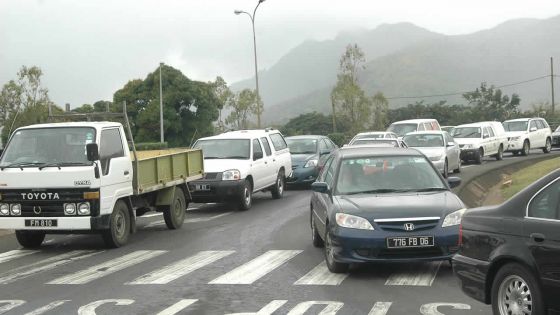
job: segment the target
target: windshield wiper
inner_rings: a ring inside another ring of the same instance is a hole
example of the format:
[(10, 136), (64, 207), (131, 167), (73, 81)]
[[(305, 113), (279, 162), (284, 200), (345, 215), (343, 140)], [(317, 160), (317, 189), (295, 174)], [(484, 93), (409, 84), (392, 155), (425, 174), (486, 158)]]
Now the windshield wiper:
[(63, 166), (82, 166), (89, 165), (83, 162), (55, 162), (53, 163), (43, 163), (39, 168), (39, 170), (41, 170), (47, 167), (58, 167), (59, 171)]
[(366, 194), (385, 193), (404, 192), (406, 192), (410, 190), (402, 189), (390, 189), (384, 188), (386, 189), (376, 189), (364, 191), (352, 192), (351, 192), (346, 195), (361, 194)]
[(440, 191), (445, 191), (449, 189), (442, 187), (429, 187), (427, 188), (423, 188), (411, 190), (410, 191), (419, 192), (423, 192)]
[(18, 163), (13, 163), (0, 167), (0, 171), (1, 169), (2, 171), (6, 168), (18, 167), (23, 170), (23, 167), (30, 166), (35, 166), (45, 164), (42, 162), (16, 162)]

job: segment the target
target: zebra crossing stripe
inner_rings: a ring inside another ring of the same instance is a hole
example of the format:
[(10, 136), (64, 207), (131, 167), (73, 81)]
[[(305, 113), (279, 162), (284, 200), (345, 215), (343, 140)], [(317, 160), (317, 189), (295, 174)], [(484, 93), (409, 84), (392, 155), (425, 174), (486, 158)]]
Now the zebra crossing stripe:
[(400, 270), (390, 275), (386, 281), (385, 285), (404, 286), (431, 286), (438, 272), (442, 262), (435, 262), (420, 264), (416, 264), (408, 265), (405, 270)]
[(0, 263), (8, 262), (9, 261), (38, 252), (37, 250), (10, 250), (12, 251), (5, 252), (0, 254)]
[(260, 256), (215, 279), (210, 282), (210, 284), (251, 284), (253, 283), (267, 274), (280, 266), (298, 254), (302, 252), (302, 250), (271, 250)]
[(69, 300), (59, 300), (50, 303), (31, 312), (26, 313), (25, 315), (38, 315), (43, 314), (52, 310), (67, 302), (71, 301)]
[(27, 265), (13, 269), (6, 273), (0, 274), (0, 284), (7, 284), (23, 279), (41, 272), (47, 271), (72, 262), (93, 256), (94, 255), (100, 253), (99, 251), (87, 250), (76, 250), (63, 254), (62, 254)]
[(48, 284), (84, 284), (124, 269), (165, 253), (167, 251), (159, 250), (139, 250), (101, 264), (98, 264), (85, 270), (81, 271), (58, 278), (47, 283)]
[(144, 275), (127, 284), (135, 285), (140, 284), (166, 284), (214, 262), (234, 253), (236, 251), (202, 251), (193, 256), (181, 260), (150, 273)]
[(309, 272), (301, 278), (296, 281), (293, 285), (339, 285), (349, 274), (336, 274), (329, 271), (325, 261), (323, 261)]
[(156, 315), (173, 315), (181, 311), (198, 301), (198, 299), (184, 299), (180, 301), (160, 312)]

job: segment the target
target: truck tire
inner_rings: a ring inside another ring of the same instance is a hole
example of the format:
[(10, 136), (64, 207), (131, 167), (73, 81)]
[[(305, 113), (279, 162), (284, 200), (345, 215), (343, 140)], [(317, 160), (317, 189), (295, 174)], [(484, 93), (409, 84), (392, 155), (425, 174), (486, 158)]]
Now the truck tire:
[(241, 194), (239, 197), (238, 208), (238, 210), (243, 211), (250, 209), (252, 205), (252, 187), (251, 183), (247, 180), (245, 180)]
[(280, 170), (278, 173), (276, 181), (271, 191), (273, 200), (274, 199), (279, 199), (283, 197), (283, 194), (285, 186), (285, 178), (284, 171)]
[(45, 238), (46, 233), (41, 231), (26, 231), (16, 230), (15, 235), (16, 233), (16, 238), (20, 245), (24, 247), (25, 248), (35, 248), (40, 247)]
[(109, 248), (117, 248), (125, 245), (128, 241), (130, 233), (130, 220), (131, 220), (127, 205), (121, 200), (116, 202), (110, 218), (109, 229), (102, 232), (102, 234), (105, 245)]
[(187, 207), (183, 190), (179, 188), (175, 188), (174, 197), (172, 204), (163, 210), (163, 214), (164, 220), (168, 229), (179, 229), (183, 224), (186, 214), (186, 209)]

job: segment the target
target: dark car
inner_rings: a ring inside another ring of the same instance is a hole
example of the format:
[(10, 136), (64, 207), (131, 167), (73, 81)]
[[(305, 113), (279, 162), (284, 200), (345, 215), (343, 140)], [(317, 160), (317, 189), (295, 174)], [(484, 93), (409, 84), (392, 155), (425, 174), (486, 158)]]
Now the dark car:
[(301, 136), (294, 136), (285, 138), (291, 153), (292, 161), (292, 174), (286, 179), (286, 183), (294, 185), (295, 184), (308, 185), (314, 182), (317, 177), (324, 158), (338, 147), (326, 136), (312, 135), (303, 135)]
[(546, 314), (547, 310), (560, 311), (560, 170), (556, 170), (532, 184), (501, 205), (467, 210), (463, 218), (461, 227), (462, 243), (459, 253), (453, 259), (454, 274), (459, 278), (463, 291), (468, 295), (486, 304), (492, 304), (494, 314)]
[(458, 249), (459, 225), (465, 207), (463, 203), (449, 188), (460, 184), (460, 178), (449, 178), (447, 183), (423, 154), (413, 149), (371, 147), (361, 146), (357, 147), (347, 146), (333, 152), (329, 157), (319, 177), (312, 187), (310, 219), (313, 245), (320, 248), (324, 244), (326, 263), (330, 271), (337, 273), (346, 271), (351, 263), (383, 261), (416, 261), (449, 260)]

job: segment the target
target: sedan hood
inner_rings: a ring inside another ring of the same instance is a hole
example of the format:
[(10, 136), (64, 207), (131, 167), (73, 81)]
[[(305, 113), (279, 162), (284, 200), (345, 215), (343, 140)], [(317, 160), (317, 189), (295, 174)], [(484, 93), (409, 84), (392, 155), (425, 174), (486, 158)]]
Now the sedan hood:
[(460, 200), (455, 194), (449, 191), (441, 191), (441, 192), (385, 194), (370, 194), (343, 196), (335, 196), (340, 211), (345, 213), (357, 215), (368, 219), (372, 221), (376, 219), (405, 218), (420, 217), (439, 217), (443, 219), (447, 214), (459, 209), (464, 208), (464, 204)]
[(446, 153), (444, 148), (442, 147), (414, 147), (414, 149), (416, 149), (428, 157), (440, 157), (444, 154)]
[(295, 165), (305, 164), (305, 162), (309, 160), (314, 158), (317, 159), (317, 154), (293, 154), (291, 155), (292, 161), (292, 165), (297, 166)]
[(520, 131), (508, 131), (510, 132), (506, 132), (505, 134), (507, 137), (511, 137), (522, 136), (526, 134), (528, 132)]
[(481, 139), (479, 138), (454, 138), (457, 144), (462, 145), (469, 144), (473, 144), (477, 145), (480, 143)]

